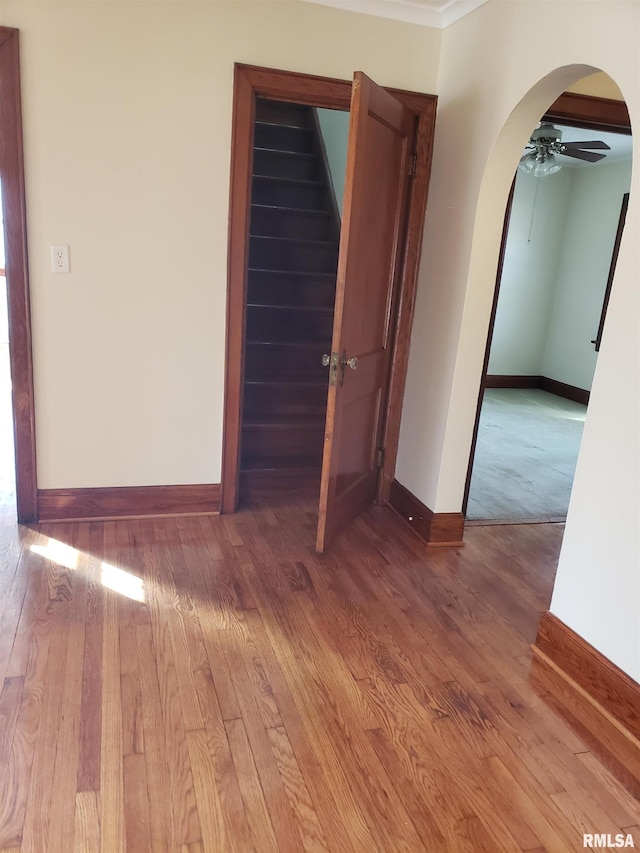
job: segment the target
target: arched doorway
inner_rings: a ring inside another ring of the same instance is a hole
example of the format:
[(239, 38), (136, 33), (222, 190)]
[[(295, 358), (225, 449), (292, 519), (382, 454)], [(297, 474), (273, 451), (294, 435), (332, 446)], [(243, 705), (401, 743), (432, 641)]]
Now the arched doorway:
[[(564, 140), (576, 138), (585, 141), (601, 137), (607, 151), (584, 160), (558, 156), (557, 173), (539, 178), (517, 172), (508, 199), (463, 506), (467, 523), (565, 520), (588, 400), (626, 211), (631, 168), (631, 126), (624, 101), (566, 92), (540, 118), (565, 133)], [(597, 75), (607, 80), (614, 95), (617, 87), (606, 75)]]

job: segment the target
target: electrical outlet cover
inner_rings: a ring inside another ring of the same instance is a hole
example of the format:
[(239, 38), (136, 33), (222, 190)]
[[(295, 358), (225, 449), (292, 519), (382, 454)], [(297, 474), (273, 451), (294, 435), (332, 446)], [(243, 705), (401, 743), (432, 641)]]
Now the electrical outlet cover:
[(52, 272), (57, 273), (70, 273), (70, 266), (69, 245), (51, 245), (51, 264)]

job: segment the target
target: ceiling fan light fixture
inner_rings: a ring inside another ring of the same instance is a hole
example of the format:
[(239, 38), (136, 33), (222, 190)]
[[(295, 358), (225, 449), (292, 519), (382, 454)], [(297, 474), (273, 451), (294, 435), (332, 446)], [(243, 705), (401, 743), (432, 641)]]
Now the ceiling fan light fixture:
[(553, 174), (559, 171), (562, 167), (558, 162), (554, 154), (542, 155), (536, 152), (532, 152), (521, 159), (517, 170), (533, 177), (545, 177)]

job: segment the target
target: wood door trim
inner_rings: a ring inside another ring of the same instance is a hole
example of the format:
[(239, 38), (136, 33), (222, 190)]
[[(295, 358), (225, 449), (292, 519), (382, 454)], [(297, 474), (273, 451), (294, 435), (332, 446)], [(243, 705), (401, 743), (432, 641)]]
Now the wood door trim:
[(631, 123), (626, 103), (622, 101), (591, 96), (577, 93), (565, 92), (555, 101), (544, 115), (542, 120), (560, 123), (582, 128), (631, 134)]
[(389, 89), (396, 97), (406, 96), (406, 104), (416, 112), (415, 161), (415, 173), (409, 189), (408, 213), (405, 228), (405, 246), (400, 291), (397, 299), (396, 322), (387, 404), (387, 416), (383, 433), (384, 461), (378, 491), (378, 499), (381, 504), (389, 501), (395, 473), (399, 441), (401, 416), (409, 357), (410, 340), (414, 317), (418, 275), (423, 236), (432, 159), (437, 99), (432, 96), (416, 96), (412, 93)]
[[(240, 437), (242, 406), (243, 352), (245, 324), (246, 278), (253, 143), (254, 104), (256, 96), (320, 107), (349, 110), (352, 82), (241, 64), (236, 64), (234, 77), (228, 254), (228, 285), (221, 512), (235, 512), (238, 491)], [(382, 478), (381, 499), (387, 499), (395, 467), (402, 401), (415, 303), (415, 292), (425, 211), (435, 120), (436, 96), (388, 89), (417, 115), (417, 166), (410, 199), (405, 254), (398, 311), (385, 434), (386, 452)]]
[(615, 273), (620, 246), (622, 240), (630, 196), (630, 192), (626, 192), (623, 196), (610, 265), (596, 337), (592, 342), (596, 352), (599, 352), (609, 303), (612, 286)]
[(480, 418), (485, 387), (485, 382), (488, 370), (492, 342), (497, 311), (508, 234), (516, 181), (515, 175), (511, 185), (506, 205), (501, 238), (492, 306), (483, 360), (482, 375), (478, 396), (474, 426), (462, 505), (462, 515), (466, 516), (479, 429)]
[(18, 30), (0, 26), (0, 171), (2, 175), (9, 335), (16, 474), (17, 519), (21, 524), (37, 520), (36, 446), (35, 441), (35, 412), (33, 378), (25, 196)]

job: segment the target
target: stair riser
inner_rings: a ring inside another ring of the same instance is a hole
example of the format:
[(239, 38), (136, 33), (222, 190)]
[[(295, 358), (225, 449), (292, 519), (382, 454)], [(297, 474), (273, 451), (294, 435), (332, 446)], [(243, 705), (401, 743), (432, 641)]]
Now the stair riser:
[(272, 345), (267, 347), (246, 344), (245, 360), (245, 380), (273, 380), (277, 378), (286, 381), (290, 379), (304, 379), (310, 381), (325, 382), (328, 378), (328, 368), (322, 366), (321, 361), (324, 350), (322, 346), (301, 349), (297, 347)]
[(315, 187), (280, 184), (271, 184), (254, 177), (252, 199), (253, 204), (260, 204), (316, 210), (322, 210), (326, 204), (326, 191), (320, 187)]
[(281, 208), (265, 209), (253, 208), (250, 231), (252, 235), (316, 240), (337, 240), (337, 236), (331, 217), (321, 215), (317, 216), (289, 212)]
[(264, 151), (256, 150), (254, 157), (254, 174), (290, 179), (317, 180), (319, 175), (319, 170), (317, 158), (301, 157), (286, 151)]
[(270, 457), (285, 457), (316, 456), (321, 461), (324, 436), (324, 424), (317, 427), (273, 428), (244, 426), (242, 430), (242, 457), (262, 457), (266, 459)]
[(326, 350), (331, 343), (333, 324), (333, 318), (329, 315), (319, 314), (311, 314), (304, 312), (282, 311), (276, 308), (268, 308), (247, 306), (246, 341), (296, 342), (319, 341), (318, 347)]
[(259, 122), (270, 122), (276, 124), (308, 128), (311, 120), (310, 107), (303, 105), (295, 104), (267, 99), (259, 98), (256, 101), (256, 106), (255, 119)]
[(326, 413), (327, 387), (323, 385), (275, 384), (246, 384), (244, 390), (243, 413), (245, 417), (259, 417), (263, 415), (286, 416), (304, 415), (324, 418)]
[(332, 245), (290, 242), (257, 237), (252, 237), (250, 241), (249, 266), (253, 268), (276, 270), (330, 273), (336, 273), (338, 260), (336, 247)]
[(305, 131), (287, 127), (280, 127), (276, 125), (256, 125), (254, 137), (254, 143), (256, 147), (263, 148), (278, 149), (288, 151), (297, 151), (303, 153), (313, 153), (313, 138), (311, 134)]
[(248, 303), (281, 305), (306, 306), (321, 308), (333, 308), (335, 299), (335, 279), (317, 278), (310, 276), (287, 276), (270, 273), (251, 271), (248, 278)]

